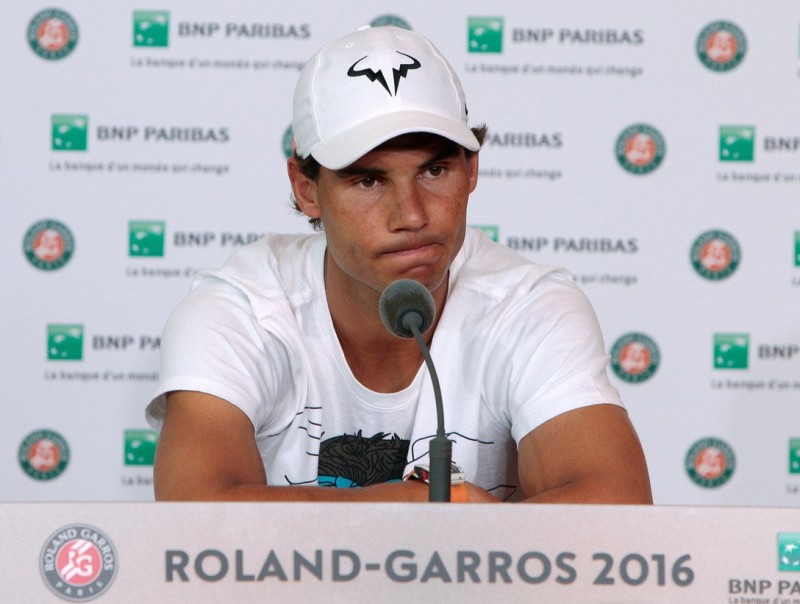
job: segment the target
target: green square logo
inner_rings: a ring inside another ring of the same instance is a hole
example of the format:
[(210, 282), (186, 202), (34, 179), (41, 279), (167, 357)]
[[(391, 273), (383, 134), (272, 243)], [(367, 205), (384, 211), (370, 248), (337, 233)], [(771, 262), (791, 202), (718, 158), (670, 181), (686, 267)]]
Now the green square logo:
[(124, 464), (127, 466), (153, 466), (158, 437), (157, 432), (150, 430), (125, 430), (124, 435)]
[(88, 116), (84, 115), (51, 115), (51, 149), (54, 151), (86, 151), (88, 144)]
[(503, 39), (504, 19), (501, 17), (468, 17), (468, 52), (473, 53), (503, 53)]
[(800, 267), (800, 231), (795, 231), (794, 254), (794, 264), (796, 267)]
[(778, 533), (778, 571), (787, 571), (800, 572), (800, 533)]
[(75, 325), (50, 324), (47, 327), (47, 356), (48, 360), (82, 360), (83, 352), (83, 325)]
[(473, 227), (481, 230), (495, 242), (499, 242), (499, 227), (495, 225), (470, 225)]
[(745, 334), (714, 334), (714, 369), (748, 369), (749, 344), (749, 335)]
[(134, 257), (163, 257), (165, 246), (165, 223), (162, 221), (129, 221), (129, 256)]
[(169, 11), (133, 11), (133, 43), (134, 47), (161, 47), (166, 48), (169, 44)]
[(754, 159), (755, 135), (755, 128), (751, 126), (720, 126), (719, 133), (719, 160), (726, 162), (752, 162)]
[(791, 474), (800, 474), (800, 438), (791, 438), (789, 441), (789, 454), (788, 458), (789, 472)]

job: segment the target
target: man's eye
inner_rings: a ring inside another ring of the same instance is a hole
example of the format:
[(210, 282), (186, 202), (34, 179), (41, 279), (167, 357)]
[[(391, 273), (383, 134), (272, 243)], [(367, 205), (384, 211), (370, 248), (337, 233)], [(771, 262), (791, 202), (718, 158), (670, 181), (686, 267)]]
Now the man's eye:
[(358, 182), (359, 185), (365, 188), (371, 188), (375, 186), (378, 182), (377, 178), (371, 176), (362, 177)]
[(437, 166), (432, 166), (427, 169), (427, 172), (432, 176), (437, 177), (441, 175), (444, 171), (444, 167), (439, 165), (435, 165)]

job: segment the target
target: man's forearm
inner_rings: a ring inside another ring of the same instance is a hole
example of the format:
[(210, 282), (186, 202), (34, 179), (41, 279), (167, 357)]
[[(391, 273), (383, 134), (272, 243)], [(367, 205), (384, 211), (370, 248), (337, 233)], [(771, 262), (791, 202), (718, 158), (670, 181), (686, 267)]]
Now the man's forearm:
[[(163, 488), (156, 489), (156, 500), (161, 501), (241, 501), (284, 502), (401, 502), (416, 503), (429, 501), (429, 486), (421, 481), (411, 480), (409, 481), (385, 483), (365, 487), (347, 488), (339, 488), (312, 486), (270, 486), (262, 484), (241, 484), (225, 488), (202, 490), (183, 489), (171, 491)], [(469, 502), (498, 502), (498, 500), (479, 487), (468, 483)]]
[(314, 486), (270, 486), (262, 484), (242, 484), (223, 488), (196, 490), (198, 489), (157, 489), (156, 499), (160, 501), (236, 501), (289, 502), (423, 502), (428, 500), (428, 489), (426, 484), (415, 481), (406, 481), (380, 484), (367, 487), (345, 488), (338, 488)]
[(542, 492), (522, 500), (521, 503), (564, 503), (587, 504), (653, 504), (649, 483), (643, 484), (636, 482), (623, 485), (584, 481), (574, 481)]

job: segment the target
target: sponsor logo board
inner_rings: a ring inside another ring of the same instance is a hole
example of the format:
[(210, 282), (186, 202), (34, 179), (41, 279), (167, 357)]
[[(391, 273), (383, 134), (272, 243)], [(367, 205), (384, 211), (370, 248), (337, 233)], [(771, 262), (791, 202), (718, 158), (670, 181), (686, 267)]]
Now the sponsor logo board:
[(52, 430), (42, 429), (28, 434), (23, 440), (18, 449), (18, 460), (23, 471), (30, 477), (39, 481), (48, 481), (58, 477), (65, 471), (70, 459), (70, 450), (66, 440), (58, 433)]
[(46, 60), (59, 60), (65, 58), (73, 52), (78, 42), (79, 36), (78, 25), (70, 14), (60, 9), (50, 8), (41, 11), (34, 16), (29, 23), (27, 33), (28, 43), (35, 54)]
[(777, 546), (778, 554), (778, 570), (783, 571), (800, 572), (800, 533), (779, 533)]
[(158, 433), (153, 430), (130, 429), (124, 431), (124, 464), (127, 466), (153, 466), (155, 454), (158, 438)]
[(129, 222), (129, 257), (163, 257), (165, 249), (165, 221), (158, 221), (135, 220)]
[(793, 258), (795, 267), (800, 267), (800, 231), (795, 231), (794, 236), (794, 254)]
[(134, 47), (152, 47), (165, 48), (169, 46), (169, 31), (170, 13), (167, 11), (133, 11), (133, 43)]
[(743, 60), (747, 51), (747, 42), (743, 31), (736, 25), (728, 21), (715, 21), (703, 28), (698, 36), (696, 43), (696, 52), (702, 64), (709, 69), (716, 72), (727, 72), (738, 66)]
[(790, 474), (800, 474), (800, 438), (790, 438), (788, 446), (788, 468)]
[(658, 130), (646, 124), (634, 124), (625, 129), (618, 137), (615, 146), (615, 156), (620, 166), (629, 173), (636, 175), (642, 175), (651, 173), (659, 167), (663, 161), (666, 151), (666, 146), (664, 138)]
[(77, 151), (86, 151), (88, 146), (88, 116), (82, 115), (57, 114), (51, 116), (51, 150), (56, 151), (74, 152)]
[(728, 334), (718, 333), (714, 334), (713, 355), (714, 360), (713, 363), (714, 369), (748, 369), (750, 337), (748, 334)]
[(633, 384), (645, 381), (652, 377), (660, 364), (660, 352), (654, 340), (648, 336), (641, 333), (628, 333), (619, 338), (612, 347), (610, 354), (612, 370), (622, 380)]
[(503, 41), (504, 19), (501, 17), (468, 17), (468, 52), (473, 53), (503, 53)]
[(47, 539), (40, 553), (39, 562), (40, 571), (45, 585), (55, 594), (66, 601), (79, 602), (91, 600), (98, 597), (109, 589), (117, 575), (118, 559), (116, 548), (107, 535), (98, 529), (86, 524), (72, 524), (58, 529)]
[(44, 271), (56, 270), (67, 264), (73, 255), (75, 246), (73, 234), (67, 226), (57, 220), (47, 219), (36, 223), (28, 229), (23, 239), (23, 251), (28, 261), (35, 267)]
[(691, 480), (700, 487), (707, 488), (717, 488), (728, 482), (734, 472), (736, 464), (736, 459), (732, 448), (721, 439), (711, 437), (699, 440), (692, 445), (687, 453), (685, 460), (685, 469)]
[(499, 226), (495, 225), (470, 225), (471, 227), (482, 230), (487, 236), (495, 242), (499, 242)]
[(408, 30), (413, 30), (413, 29), (408, 21), (402, 17), (392, 14), (385, 14), (374, 18), (370, 22), (371, 27), (386, 26), (393, 26)]
[(736, 271), (741, 261), (741, 249), (737, 240), (728, 232), (718, 229), (714, 229), (703, 233), (694, 240), (690, 252), (690, 261), (697, 274), (710, 281), (718, 281), (728, 278)]
[(83, 357), (83, 341), (84, 329), (83, 325), (75, 324), (49, 324), (47, 327), (47, 359), (53, 361), (80, 361)]
[(752, 162), (754, 159), (755, 141), (755, 127), (749, 126), (724, 125), (719, 127), (719, 160), (723, 162)]

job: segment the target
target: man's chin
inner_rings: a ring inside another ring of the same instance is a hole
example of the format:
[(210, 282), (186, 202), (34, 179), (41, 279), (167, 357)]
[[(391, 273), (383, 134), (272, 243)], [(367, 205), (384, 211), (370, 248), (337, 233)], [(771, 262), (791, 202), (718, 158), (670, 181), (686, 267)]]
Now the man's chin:
[(448, 271), (442, 271), (441, 269), (428, 266), (420, 266), (405, 271), (394, 280), (405, 279), (412, 279), (422, 284), (433, 293), (445, 285)]

